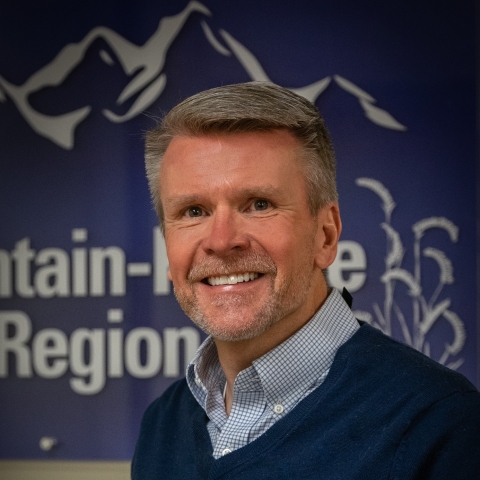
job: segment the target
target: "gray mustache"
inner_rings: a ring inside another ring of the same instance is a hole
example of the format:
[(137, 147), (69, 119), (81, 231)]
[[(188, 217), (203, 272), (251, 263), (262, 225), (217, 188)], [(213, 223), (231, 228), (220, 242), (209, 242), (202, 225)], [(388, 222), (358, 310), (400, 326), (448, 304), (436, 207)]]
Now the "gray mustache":
[(207, 277), (227, 275), (234, 273), (255, 272), (265, 274), (269, 273), (275, 275), (277, 271), (276, 266), (271, 258), (267, 255), (250, 252), (232, 257), (218, 258), (220, 257), (210, 257), (199, 263), (192, 266), (187, 277), (188, 281), (192, 283), (200, 281)]

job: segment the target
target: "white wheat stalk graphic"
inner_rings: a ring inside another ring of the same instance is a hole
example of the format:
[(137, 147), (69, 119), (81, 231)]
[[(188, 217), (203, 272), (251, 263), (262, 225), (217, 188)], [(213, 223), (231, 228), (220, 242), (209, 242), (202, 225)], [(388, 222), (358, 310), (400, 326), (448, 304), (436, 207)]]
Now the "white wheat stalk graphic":
[(382, 183), (374, 179), (362, 177), (357, 179), (356, 182), (357, 185), (369, 189), (378, 195), (382, 200), (382, 208), (385, 214), (387, 223), (390, 223), (390, 218), (393, 211), (396, 205), (388, 189), (384, 187)]
[(423, 250), (423, 255), (430, 258), (434, 259), (437, 263), (440, 269), (439, 282), (434, 293), (431, 298), (429, 302), (429, 306), (431, 307), (438, 297), (444, 285), (454, 283), (453, 271), (453, 267), (451, 261), (446, 257), (445, 253), (439, 250), (432, 247), (428, 247)]
[(444, 217), (431, 217), (419, 221), (412, 226), (416, 238), (421, 239), (426, 231), (433, 228), (441, 228), (445, 230), (449, 235), (452, 242), (455, 243), (458, 241), (458, 227), (452, 222), (448, 219)]
[[(385, 221), (381, 225), (387, 235), (387, 254), (385, 262), (386, 266), (386, 274), (392, 269), (400, 265), (404, 252), (403, 246), (398, 233), (390, 224), (392, 213), (396, 205), (388, 189), (380, 182), (371, 178), (362, 177), (356, 180), (356, 184), (361, 187), (369, 189), (373, 192), (381, 199), (382, 203), (381, 207), (385, 215)], [(388, 335), (392, 334), (391, 321), (391, 315), (393, 304), (395, 285), (395, 279), (392, 279), (385, 282), (385, 295), (383, 313), (376, 304), (374, 308), (381, 330)]]
[[(454, 335), (454, 339), (452, 343), (445, 345), (445, 349), (443, 354), (439, 360), (440, 363), (445, 364), (447, 360), (450, 355), (457, 355), (462, 349), (464, 345), (466, 338), (466, 334), (463, 322), (456, 313), (447, 310), (443, 313), (443, 317), (449, 322), (453, 329)], [(453, 362), (447, 365), (450, 368), (458, 367), (463, 363), (463, 359), (460, 359), (455, 362)]]
[(399, 266), (402, 262), (404, 254), (404, 248), (402, 243), (400, 237), (399, 233), (388, 224), (384, 222), (380, 226), (386, 231), (390, 246), (389, 252), (386, 258), (386, 265), (391, 268)]
[[(429, 217), (416, 222), (412, 227), (415, 236), (414, 247), (415, 268), (414, 273), (415, 279), (419, 285), (422, 281), (421, 274), (421, 242), (426, 232), (431, 229), (443, 229), (448, 233), (450, 240), (454, 243), (458, 241), (458, 227), (448, 219), (444, 217)], [(424, 336), (419, 329), (422, 304), (422, 299), (416, 298), (413, 305), (414, 310), (413, 314), (414, 330), (419, 333), (415, 337), (415, 347), (421, 351), (424, 341)], [(434, 302), (437, 297), (443, 287), (441, 280), (432, 298)], [(441, 260), (438, 254), (433, 253), (435, 259)], [(430, 257), (433, 251), (430, 250)], [(430, 309), (433, 303), (430, 302)], [(445, 265), (445, 260), (442, 261)]]
[[(452, 327), (453, 337), (451, 343), (445, 343), (443, 352), (438, 361), (453, 369), (458, 368), (463, 362), (463, 358), (457, 358), (447, 364), (450, 357), (458, 355), (464, 347), (466, 334), (463, 322), (457, 314), (450, 310), (452, 301), (447, 298), (436, 303), (444, 287), (454, 283), (453, 264), (444, 252), (431, 246), (421, 249), (421, 243), (429, 229), (442, 229), (447, 233), (452, 243), (458, 242), (459, 229), (453, 222), (444, 217), (429, 217), (416, 222), (412, 227), (414, 235), (414, 265), (413, 274), (401, 267), (405, 251), (399, 232), (391, 224), (392, 213), (396, 206), (390, 191), (380, 182), (374, 179), (361, 177), (356, 180), (356, 185), (371, 190), (381, 199), (381, 207), (385, 215), (385, 221), (379, 225), (386, 232), (387, 246), (385, 261), (385, 270), (380, 279), (385, 286), (383, 312), (378, 303), (372, 304), (376, 319), (367, 311), (355, 311), (361, 319), (389, 334), (392, 332), (392, 317), (396, 318), (401, 329), (405, 342), (429, 356), (432, 352), (432, 345), (426, 339), (434, 324), (443, 319)], [(422, 287), (422, 253), (424, 258), (436, 261), (438, 268), (438, 285), (427, 303)], [(408, 295), (412, 298), (413, 314), (412, 322), (408, 322), (399, 304), (395, 299), (395, 289), (399, 281), (408, 287)]]

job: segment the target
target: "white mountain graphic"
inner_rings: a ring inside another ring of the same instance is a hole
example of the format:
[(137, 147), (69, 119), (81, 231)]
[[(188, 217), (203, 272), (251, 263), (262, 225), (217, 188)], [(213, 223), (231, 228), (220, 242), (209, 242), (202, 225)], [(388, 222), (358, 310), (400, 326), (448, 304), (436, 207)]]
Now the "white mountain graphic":
[[(162, 72), (169, 47), (179, 34), (187, 19), (192, 13), (197, 12), (206, 16), (211, 16), (211, 12), (201, 2), (191, 1), (184, 10), (176, 15), (162, 18), (156, 31), (142, 46), (134, 44), (107, 27), (97, 27), (91, 30), (80, 43), (66, 45), (53, 60), (31, 76), (23, 85), (14, 85), (0, 76), (0, 102), (6, 102), (10, 98), (24, 118), (35, 132), (68, 151), (74, 147), (74, 134), (76, 127), (90, 114), (91, 106), (87, 105), (79, 109), (60, 115), (46, 115), (33, 108), (29, 102), (29, 97), (34, 93), (46, 87), (56, 87), (61, 85), (67, 77), (84, 58), (86, 52), (92, 43), (100, 38), (106, 42), (115, 54), (127, 76), (132, 78), (117, 98), (116, 105), (121, 105), (135, 97), (133, 103), (125, 115), (119, 115), (107, 109), (102, 110), (103, 115), (112, 122), (119, 123), (127, 121), (144, 111), (162, 94), (167, 82), (166, 73)], [(234, 55), (253, 80), (271, 81), (254, 55), (224, 29), (219, 32), (226, 46), (217, 39), (204, 19), (201, 25), (206, 38), (218, 53), (228, 56)], [(366, 117), (376, 124), (386, 128), (403, 131), (407, 128), (394, 119), (388, 112), (374, 105), (375, 99), (348, 80), (335, 74), (333, 80), (344, 90), (357, 97)], [(318, 97), (331, 83), (332, 77), (328, 76), (308, 86), (290, 89), (314, 103)], [(106, 50), (100, 50), (99, 55), (105, 63), (111, 65), (115, 62)]]

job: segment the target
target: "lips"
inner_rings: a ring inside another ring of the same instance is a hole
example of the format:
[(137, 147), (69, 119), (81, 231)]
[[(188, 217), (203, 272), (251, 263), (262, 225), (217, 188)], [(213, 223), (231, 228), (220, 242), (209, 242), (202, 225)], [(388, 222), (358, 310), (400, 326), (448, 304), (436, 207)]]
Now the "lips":
[(259, 277), (259, 273), (255, 272), (246, 272), (244, 273), (235, 274), (216, 276), (211, 276), (205, 279), (208, 284), (212, 286), (225, 285), (234, 285), (238, 283), (247, 282), (254, 280)]

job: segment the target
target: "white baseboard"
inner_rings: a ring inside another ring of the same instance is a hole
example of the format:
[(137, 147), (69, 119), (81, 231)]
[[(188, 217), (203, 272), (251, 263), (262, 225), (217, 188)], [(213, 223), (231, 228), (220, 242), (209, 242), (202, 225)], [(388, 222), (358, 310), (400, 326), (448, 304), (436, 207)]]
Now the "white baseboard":
[(0, 478), (3, 480), (130, 480), (130, 462), (112, 461), (108, 462), (98, 461), (64, 461), (0, 460)]

